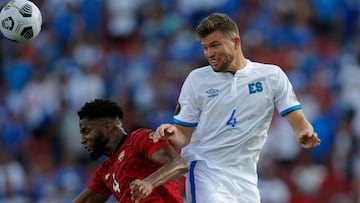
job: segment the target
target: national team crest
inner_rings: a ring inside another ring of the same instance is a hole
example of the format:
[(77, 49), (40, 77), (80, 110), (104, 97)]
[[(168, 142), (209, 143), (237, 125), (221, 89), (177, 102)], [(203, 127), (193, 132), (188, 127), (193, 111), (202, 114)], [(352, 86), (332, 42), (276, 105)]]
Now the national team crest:
[(155, 134), (155, 132), (151, 132), (150, 134), (149, 132), (149, 138), (152, 139), (154, 138)]

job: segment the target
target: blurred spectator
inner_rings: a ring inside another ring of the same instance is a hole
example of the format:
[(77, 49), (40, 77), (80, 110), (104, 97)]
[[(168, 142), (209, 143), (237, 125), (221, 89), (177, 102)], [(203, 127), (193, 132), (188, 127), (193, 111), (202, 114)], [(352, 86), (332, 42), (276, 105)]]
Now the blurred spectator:
[(139, 8), (141, 4), (144, 0), (121, 1), (115, 0), (105, 0), (106, 26), (106, 30), (109, 36), (116, 38), (127, 37), (134, 33), (138, 25), (137, 18), (137, 13)]
[(267, 159), (263, 159), (258, 163), (261, 163), (259, 167), (259, 188), (260, 194), (262, 198), (261, 202), (264, 203), (288, 203), (290, 200), (290, 192), (286, 183), (283, 179), (280, 178), (278, 165), (277, 164), (274, 160), (270, 158), (265, 158)]
[(321, 185), (324, 179), (328, 172), (326, 167), (322, 165), (315, 162), (308, 151), (302, 150), (297, 159), (294, 163), (294, 167), (290, 174), (292, 197), (291, 203), (295, 203), (312, 202), (317, 202), (317, 198), (320, 190)]
[(26, 124), (24, 117), (21, 114), (17, 113), (13, 113), (11, 112), (6, 114), (6, 122), (5, 122), (1, 125), (0, 126), (0, 140), (1, 146), (3, 149), (4, 153), (8, 153), (12, 154), (15, 158), (19, 158), (23, 152), (21, 149), (25, 140), (30, 136), (30, 132), (29, 128)]
[(10, 154), (1, 146), (0, 149), (0, 202), (3, 203), (20, 203), (18, 202), (24, 203), (31, 202), (31, 200), (27, 194), (27, 176), (24, 168), (20, 162), (18, 161)]
[(55, 120), (56, 116), (59, 112), (60, 102), (60, 96), (59, 87), (55, 79), (47, 76), (45, 70), (42, 69), (42, 67), (39, 67), (34, 70), (33, 76), (24, 88), (23, 92), (22, 90), (23, 105), (22, 109), (27, 110), (23, 112), (25, 117), (27, 126), (31, 129), (42, 128), (43, 125), (47, 125)]

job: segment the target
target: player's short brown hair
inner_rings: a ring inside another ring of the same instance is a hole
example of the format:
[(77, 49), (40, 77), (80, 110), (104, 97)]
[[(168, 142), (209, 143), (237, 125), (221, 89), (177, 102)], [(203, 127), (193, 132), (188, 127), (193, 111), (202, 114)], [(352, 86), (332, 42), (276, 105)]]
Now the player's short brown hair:
[(237, 36), (239, 36), (239, 30), (237, 25), (228, 15), (220, 13), (212, 13), (212, 14), (208, 16), (200, 22), (200, 23), (195, 30), (195, 39), (200, 40), (210, 34), (216, 31), (220, 31), (225, 37), (230, 38)]

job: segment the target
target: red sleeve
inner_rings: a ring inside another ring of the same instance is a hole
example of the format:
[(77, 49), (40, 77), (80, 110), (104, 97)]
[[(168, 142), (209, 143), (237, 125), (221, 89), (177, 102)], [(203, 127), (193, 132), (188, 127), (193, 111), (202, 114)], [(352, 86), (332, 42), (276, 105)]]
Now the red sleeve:
[(169, 145), (170, 144), (166, 141), (160, 141), (156, 143), (155, 144), (151, 138), (150, 139), (150, 134), (153, 133), (153, 130), (149, 129), (143, 129), (143, 128), (133, 132), (133, 136), (135, 137), (134, 144), (138, 147), (136, 148), (142, 150), (148, 159), (151, 159), (153, 153), (163, 146), (165, 145)]
[(94, 175), (93, 176), (91, 181), (89, 185), (88, 184), (88, 188), (96, 192), (101, 194), (107, 199), (112, 195), (110, 191), (107, 188), (104, 181), (105, 175), (104, 164), (102, 164), (102, 165), (98, 167)]

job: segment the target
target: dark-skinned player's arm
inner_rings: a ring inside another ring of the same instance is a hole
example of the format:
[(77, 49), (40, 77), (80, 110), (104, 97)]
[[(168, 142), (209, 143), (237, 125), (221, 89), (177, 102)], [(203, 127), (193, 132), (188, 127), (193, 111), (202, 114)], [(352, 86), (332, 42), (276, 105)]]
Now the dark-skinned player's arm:
[(79, 194), (73, 202), (74, 203), (105, 203), (106, 201), (105, 197), (101, 194), (94, 191), (90, 189), (86, 188)]
[(321, 141), (318, 137), (316, 131), (315, 133), (313, 127), (310, 123), (306, 118), (302, 110), (300, 109), (301, 110), (296, 110), (291, 112), (286, 115), (285, 116), (292, 128), (295, 133), (298, 143), (304, 148), (311, 148), (319, 146)]
[(164, 145), (153, 153), (151, 159), (156, 163), (163, 165), (159, 169), (144, 179), (142, 180), (137, 179), (130, 184), (132, 198), (135, 202), (139, 202), (143, 199), (150, 195), (153, 189), (154, 188), (159, 186), (172, 180), (175, 180), (179, 178), (189, 170), (189, 166), (185, 160), (178, 154), (172, 146), (168, 145)]
[(154, 142), (158, 142), (160, 140), (167, 140), (175, 147), (176, 147), (180, 148), (185, 146), (190, 142), (194, 128), (195, 127), (188, 127), (175, 124), (161, 124), (157, 129), (153, 137), (152, 138)]

